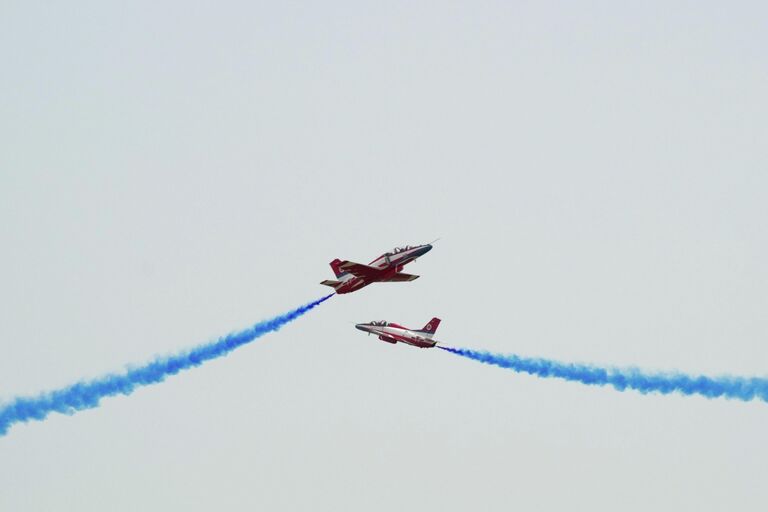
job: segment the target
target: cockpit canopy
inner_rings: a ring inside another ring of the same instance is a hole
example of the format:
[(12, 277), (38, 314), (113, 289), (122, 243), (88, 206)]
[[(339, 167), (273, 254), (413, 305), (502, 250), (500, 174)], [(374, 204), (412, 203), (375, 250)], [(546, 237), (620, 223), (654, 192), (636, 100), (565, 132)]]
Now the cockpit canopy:
[(385, 321), (384, 320), (380, 321), (373, 321), (372, 320), (371, 325), (376, 326), (386, 326), (389, 324)]
[(413, 248), (412, 247), (407, 245), (408, 246), (402, 247), (398, 247), (394, 248), (392, 252), (389, 252), (385, 254), (387, 256), (391, 256), (395, 254), (398, 254), (409, 250)]

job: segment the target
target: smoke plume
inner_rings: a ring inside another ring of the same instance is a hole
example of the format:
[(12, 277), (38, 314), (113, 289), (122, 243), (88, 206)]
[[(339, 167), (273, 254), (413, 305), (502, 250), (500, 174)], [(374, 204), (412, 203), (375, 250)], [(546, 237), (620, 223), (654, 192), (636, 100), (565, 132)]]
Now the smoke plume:
[(130, 395), (136, 388), (162, 382), (167, 377), (200, 365), (209, 360), (221, 357), (238, 348), (297, 319), (334, 295), (330, 294), (286, 313), (260, 322), (246, 329), (223, 336), (217, 340), (174, 355), (161, 357), (141, 366), (116, 374), (111, 374), (88, 381), (84, 381), (56, 390), (42, 393), (32, 397), (19, 397), (0, 407), (0, 436), (4, 436), (13, 424), (34, 420), (41, 421), (53, 412), (68, 414), (98, 406), (102, 398), (119, 394)]
[(656, 392), (662, 394), (679, 393), (685, 395), (699, 395), (709, 398), (725, 397), (748, 401), (756, 398), (768, 402), (768, 379), (755, 377), (720, 376), (716, 377), (695, 376), (679, 373), (651, 373), (632, 368), (627, 369), (580, 364), (572, 364), (539, 358), (527, 358), (514, 355), (499, 354), (460, 348), (437, 347), (457, 355), (485, 363), (544, 378), (557, 378), (589, 385), (611, 386), (620, 392), (630, 388), (644, 394)]

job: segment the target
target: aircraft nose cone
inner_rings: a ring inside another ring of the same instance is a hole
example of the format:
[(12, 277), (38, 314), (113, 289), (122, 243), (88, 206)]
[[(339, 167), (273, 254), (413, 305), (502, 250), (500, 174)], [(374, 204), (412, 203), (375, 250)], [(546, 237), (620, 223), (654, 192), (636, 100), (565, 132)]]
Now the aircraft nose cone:
[(424, 254), (425, 254), (431, 250), (433, 246), (430, 244), (426, 244), (420, 248), (418, 252), (420, 256)]
[(356, 329), (363, 331), (366, 331), (365, 326), (365, 324), (357, 324), (355, 325)]

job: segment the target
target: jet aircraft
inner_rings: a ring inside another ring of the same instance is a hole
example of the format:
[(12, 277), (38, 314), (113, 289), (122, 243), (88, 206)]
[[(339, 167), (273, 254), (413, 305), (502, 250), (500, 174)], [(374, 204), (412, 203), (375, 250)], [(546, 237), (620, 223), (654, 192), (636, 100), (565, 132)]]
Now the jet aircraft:
[(437, 341), (432, 339), (435, 332), (441, 321), (439, 318), (433, 318), (421, 330), (411, 330), (401, 325), (384, 321), (373, 321), (369, 323), (356, 324), (356, 328), (362, 331), (372, 334), (378, 335), (379, 339), (388, 343), (395, 344), (398, 342), (404, 343), (421, 348), (430, 348), (435, 346)]
[(431, 244), (424, 245), (399, 247), (380, 256), (367, 265), (339, 259), (333, 260), (330, 265), (336, 276), (337, 280), (326, 280), (319, 283), (334, 288), (337, 294), (343, 294), (356, 291), (374, 282), (395, 282), (412, 281), (418, 278), (418, 275), (407, 274), (402, 272), (403, 267), (433, 249)]

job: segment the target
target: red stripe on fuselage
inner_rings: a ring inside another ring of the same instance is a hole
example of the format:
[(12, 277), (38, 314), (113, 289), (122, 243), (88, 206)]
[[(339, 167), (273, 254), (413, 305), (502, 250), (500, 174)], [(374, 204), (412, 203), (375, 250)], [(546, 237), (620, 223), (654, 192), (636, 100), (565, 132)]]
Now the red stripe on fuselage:
[[(421, 339), (417, 339), (392, 333), (387, 333), (386, 336), (393, 338), (400, 342), (404, 343), (421, 348), (430, 348), (434, 347), (436, 342), (431, 340)], [(403, 328), (395, 324), (388, 324), (388, 327), (392, 327)]]

